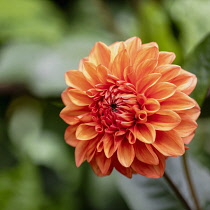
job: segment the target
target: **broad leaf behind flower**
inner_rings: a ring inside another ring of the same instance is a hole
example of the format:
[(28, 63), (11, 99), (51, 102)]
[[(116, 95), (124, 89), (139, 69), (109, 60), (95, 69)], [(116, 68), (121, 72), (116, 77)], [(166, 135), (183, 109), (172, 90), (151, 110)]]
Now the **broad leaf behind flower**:
[(189, 56), (186, 60), (184, 67), (187, 70), (193, 73), (197, 76), (198, 80), (197, 86), (196, 87), (192, 94), (192, 96), (201, 106), (204, 101), (208, 90), (210, 86), (210, 33), (194, 50)]
[[(150, 179), (142, 176), (136, 175), (130, 180), (123, 177), (118, 174), (115, 174), (118, 188), (131, 210), (138, 210), (151, 209), (156, 210), (185, 209), (172, 191), (163, 177), (158, 179)], [(210, 189), (208, 185), (210, 182), (210, 175), (208, 171), (203, 168), (199, 165), (193, 160), (188, 158), (189, 160), (188, 164), (190, 164), (191, 174), (196, 191), (196, 193), (201, 203), (202, 209), (209, 209), (210, 200), (209, 196), (210, 194)], [(189, 203), (193, 208), (193, 201), (188, 189), (188, 188), (184, 174), (180, 157), (175, 158), (169, 158), (167, 162), (167, 166), (166, 171), (181, 192), (184, 197)]]

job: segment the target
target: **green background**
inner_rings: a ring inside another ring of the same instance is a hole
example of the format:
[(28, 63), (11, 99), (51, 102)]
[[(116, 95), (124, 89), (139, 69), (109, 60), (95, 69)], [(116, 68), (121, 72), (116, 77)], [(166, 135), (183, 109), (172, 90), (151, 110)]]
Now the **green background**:
[[(179, 209), (183, 208), (163, 178), (159, 179), (148, 179), (139, 175), (130, 180), (115, 172), (107, 177), (99, 178), (92, 171), (86, 162), (78, 169), (74, 161), (74, 149), (66, 144), (63, 137), (64, 131), (67, 126), (59, 117), (59, 113), (63, 107), (60, 97), (61, 92), (65, 89), (64, 74), (67, 70), (77, 69), (79, 60), (87, 55), (96, 41), (102, 41), (109, 45), (115, 41), (124, 40), (133, 36), (139, 36), (144, 43), (154, 41), (158, 43), (160, 50), (175, 52), (177, 57), (174, 63), (196, 74), (198, 78), (198, 84), (192, 96), (198, 101), (202, 108), (202, 113), (198, 121), (199, 125), (196, 136), (190, 144), (190, 148), (187, 152), (190, 156), (189, 162), (194, 183), (203, 209), (210, 209), (210, 137), (210, 113), (209, 109), (210, 99), (209, 89), (210, 77), (210, 1), (204, 0), (115, 0), (0, 0), (0, 210), (91, 210), (125, 210), (129, 209), (140, 210), (150, 209), (154, 210)], [(180, 158), (169, 158), (166, 169), (192, 206), (192, 200), (187, 188)]]

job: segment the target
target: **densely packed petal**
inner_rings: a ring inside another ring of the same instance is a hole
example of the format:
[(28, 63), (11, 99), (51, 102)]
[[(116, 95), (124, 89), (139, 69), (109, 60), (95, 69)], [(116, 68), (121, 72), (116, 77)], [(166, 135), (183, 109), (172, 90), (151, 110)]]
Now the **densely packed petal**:
[(69, 126), (66, 130), (65, 135), (65, 139), (67, 143), (75, 148), (75, 155), (76, 165), (80, 166), (84, 161), (88, 161), (92, 167), (93, 171), (99, 176), (103, 176), (108, 175), (115, 169), (127, 177), (131, 178), (133, 174), (139, 174), (152, 178), (159, 178), (164, 174), (166, 158), (172, 156), (180, 156), (184, 154), (186, 149), (185, 144), (189, 144), (194, 135), (197, 125), (196, 121), (200, 113), (200, 109), (196, 101), (189, 97), (189, 95), (195, 87), (197, 80), (195, 75), (182, 69), (180, 66), (172, 64), (175, 58), (175, 54), (170, 52), (159, 51), (157, 43), (151, 42), (144, 45), (138, 37), (133, 37), (123, 42), (116, 42), (109, 46), (101, 42), (97, 42), (94, 46), (89, 55), (81, 60), (79, 66), (79, 70), (71, 70), (66, 72), (65, 77), (68, 87), (62, 94), (62, 99), (65, 105), (64, 109), (61, 111), (60, 116)]

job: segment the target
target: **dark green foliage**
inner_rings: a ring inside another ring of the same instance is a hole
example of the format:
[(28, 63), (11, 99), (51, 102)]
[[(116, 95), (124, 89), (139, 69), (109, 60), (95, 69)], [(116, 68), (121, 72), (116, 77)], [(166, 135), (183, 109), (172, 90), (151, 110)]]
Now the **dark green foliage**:
[[(191, 155), (203, 165), (198, 167), (194, 160), (190, 162), (194, 181), (204, 210), (210, 208), (209, 176), (210, 166), (209, 162), (210, 156), (209, 130), (210, 124), (210, 98), (208, 93), (210, 84), (210, 40), (209, 15), (210, 5), (208, 1), (193, 0), (184, 2), (180, 0), (164, 0), (160, 1), (150, 0), (143, 1), (133, 0), (99, 0), (47, 0), (27, 0), (0, 0), (0, 7), (0, 133), (0, 210), (7, 210), (59, 210), (142, 210), (148, 209), (157, 210), (167, 210), (184, 209), (162, 177), (158, 179), (148, 179), (137, 175), (131, 180), (116, 174), (102, 178), (95, 176), (87, 163), (77, 168), (74, 161), (74, 149), (64, 142), (64, 132), (67, 125), (60, 119), (59, 114), (63, 106), (60, 97), (61, 92), (65, 89), (64, 73), (68, 70), (77, 69), (79, 60), (87, 55), (96, 41), (102, 41), (108, 44), (134, 36), (140, 36), (143, 42), (157, 41), (161, 51), (176, 51), (177, 57), (174, 63), (179, 64), (185, 59), (183, 68), (197, 75), (198, 79), (198, 84), (192, 95), (202, 107), (202, 112), (197, 133), (190, 146)], [(174, 161), (168, 161), (167, 171), (181, 190), (192, 205), (191, 199), (186, 189), (180, 163), (175, 157)], [(192, 51), (187, 58), (185, 56), (190, 50)]]

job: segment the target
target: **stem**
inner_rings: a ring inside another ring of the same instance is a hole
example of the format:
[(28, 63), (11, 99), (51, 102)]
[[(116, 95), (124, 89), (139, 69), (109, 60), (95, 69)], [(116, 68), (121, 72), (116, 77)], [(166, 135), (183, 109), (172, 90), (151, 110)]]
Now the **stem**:
[(189, 165), (187, 163), (187, 157), (186, 152), (183, 156), (182, 160), (183, 160), (184, 171), (185, 171), (186, 176), (188, 184), (188, 186), (190, 190), (195, 205), (197, 210), (201, 210), (200, 204), (199, 204), (197, 196), (195, 190), (192, 180), (191, 175), (190, 177)]
[(168, 183), (175, 193), (178, 198), (183, 204), (184, 205), (186, 210), (191, 210), (191, 208), (185, 199), (180, 192), (176, 186), (167, 174), (165, 171), (163, 178), (164, 177)]

